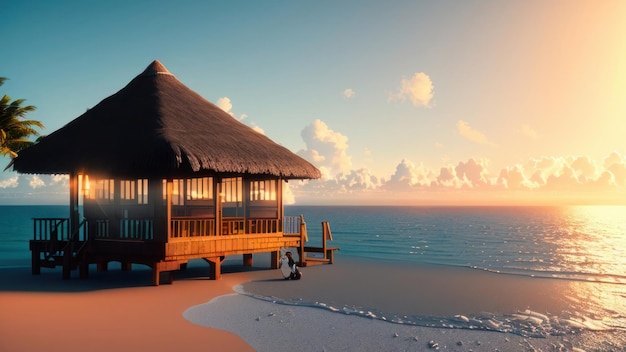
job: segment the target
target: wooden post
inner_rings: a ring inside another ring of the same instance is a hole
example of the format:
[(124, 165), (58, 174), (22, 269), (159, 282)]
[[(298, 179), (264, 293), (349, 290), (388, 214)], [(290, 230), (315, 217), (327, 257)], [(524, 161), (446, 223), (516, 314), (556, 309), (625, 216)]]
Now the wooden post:
[(88, 270), (89, 272), (89, 264), (84, 260), (82, 260), (79, 265), (79, 278), (82, 279), (87, 279), (89, 275)]
[(272, 251), (271, 254), (271, 268), (274, 269), (278, 269), (280, 264), (280, 251)]
[(31, 264), (32, 275), (39, 275), (40, 273), (41, 266), (40, 261), (41, 252), (38, 250), (33, 249), (32, 251), (32, 255)]
[(214, 183), (213, 191), (214, 189), (215, 218), (215, 222), (214, 227), (215, 225), (214, 234), (219, 237), (222, 233), (222, 211), (223, 213), (222, 206), (222, 184), (221, 178), (213, 177)]
[(72, 257), (71, 248), (69, 251), (67, 248), (64, 250), (63, 257), (63, 261), (62, 276), (64, 280), (69, 280), (71, 277), (71, 255)]
[(282, 178), (278, 178), (278, 180), (276, 180), (276, 203), (278, 212), (277, 216), (279, 221), (279, 228), (276, 230), (284, 235), (284, 223), (283, 225), (284, 217), (284, 206), (282, 197), (283, 191), (284, 182), (283, 182)]
[(148, 206), (151, 208), (154, 215), (153, 229), (154, 233), (154, 240), (161, 242), (167, 242), (170, 236), (171, 226), (171, 206), (169, 206), (169, 200), (167, 197), (167, 180), (165, 180), (165, 188), (163, 183), (164, 179), (152, 177), (148, 181)]
[(211, 258), (203, 258), (209, 263), (210, 267), (210, 273), (209, 271), (210, 276), (213, 280), (217, 280), (221, 279), (221, 262), (222, 258), (220, 257), (213, 257)]
[(306, 224), (304, 220), (304, 216), (300, 214), (300, 247), (298, 251), (299, 251), (300, 266), (304, 267), (307, 265), (305, 251), (304, 252), (305, 243), (308, 239), (307, 231), (306, 228)]
[(247, 267), (252, 267), (253, 263), (253, 254), (243, 254), (243, 265)]
[(79, 193), (79, 189), (78, 174), (72, 171), (69, 176), (70, 185), (70, 190), (69, 194), (70, 198), (70, 217), (69, 236), (71, 241), (71, 237), (75, 231), (78, 231), (79, 221), (79, 205), (78, 201)]
[(322, 222), (322, 248), (323, 258), (326, 259), (327, 259), (326, 248), (327, 248), (326, 244), (326, 240), (327, 222)]
[(166, 182), (166, 194), (167, 192), (166, 199), (166, 217), (167, 227), (166, 231), (167, 235), (167, 240), (168, 242), (172, 235), (172, 206), (173, 198), (172, 200), (173, 194), (173, 182), (170, 178)]
[(173, 275), (172, 270), (179, 270), (181, 263), (177, 261), (166, 261), (164, 262), (157, 262), (152, 265), (153, 285), (158, 286), (160, 283), (160, 276), (162, 272), (167, 272), (167, 283), (173, 283)]
[(160, 283), (160, 271), (158, 265), (159, 264), (155, 264), (152, 270), (153, 280), (153, 284), (154, 286), (158, 286)]
[(334, 251), (332, 250), (327, 250), (327, 240), (332, 240), (332, 234), (330, 228), (329, 222), (325, 221), (323, 222), (322, 223), (322, 242), (323, 258), (328, 260), (331, 265), (334, 261)]

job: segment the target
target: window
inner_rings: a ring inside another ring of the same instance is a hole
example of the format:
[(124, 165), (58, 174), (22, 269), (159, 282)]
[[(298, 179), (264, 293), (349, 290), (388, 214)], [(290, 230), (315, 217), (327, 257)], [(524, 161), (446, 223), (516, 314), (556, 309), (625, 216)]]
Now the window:
[(250, 200), (253, 201), (276, 200), (276, 191), (277, 185), (276, 180), (263, 180), (261, 181), (252, 181), (250, 184)]
[(223, 197), (222, 202), (242, 202), (242, 177), (237, 177), (235, 178), (226, 178), (222, 180), (223, 188), (223, 194), (222, 192)]
[(136, 199), (136, 196), (135, 181), (131, 180), (121, 180), (120, 183), (120, 199), (125, 201), (134, 200)]
[[(184, 205), (184, 180), (182, 179), (176, 179), (172, 180), (172, 205)], [(164, 180), (164, 197), (166, 197), (167, 193), (167, 184)]]
[(114, 179), (105, 179), (103, 180), (90, 180), (88, 188), (85, 193), (85, 198), (90, 199), (104, 200), (108, 200), (112, 201), (114, 198)]
[(193, 178), (187, 180), (187, 193), (186, 200), (208, 200), (213, 199), (213, 179), (210, 177), (205, 177), (201, 178)]
[(148, 180), (146, 179), (138, 179), (137, 182), (137, 196), (138, 204), (148, 204)]

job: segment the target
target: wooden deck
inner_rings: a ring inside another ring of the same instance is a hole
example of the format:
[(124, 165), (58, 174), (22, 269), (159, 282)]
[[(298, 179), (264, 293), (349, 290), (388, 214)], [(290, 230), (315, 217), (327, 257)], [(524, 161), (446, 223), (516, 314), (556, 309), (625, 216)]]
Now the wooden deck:
[[(32, 253), (32, 274), (39, 274), (42, 268), (63, 267), (63, 279), (69, 279), (72, 270), (79, 269), (79, 277), (87, 278), (90, 264), (96, 264), (99, 271), (106, 271), (110, 262), (120, 262), (123, 269), (130, 269), (132, 264), (146, 265), (152, 268), (153, 284), (160, 285), (163, 272), (167, 276), (165, 281), (172, 282), (172, 272), (185, 267), (191, 259), (204, 259), (209, 265), (209, 276), (213, 279), (219, 279), (221, 275), (221, 263), (226, 256), (241, 255), (245, 266), (252, 266), (254, 253), (271, 253), (271, 268), (278, 268), (281, 248), (296, 248), (300, 254), (301, 266), (334, 262), (334, 252), (339, 248), (326, 248), (325, 239), (323, 248), (305, 246), (306, 238), (306, 225), (301, 217), (286, 217), (283, 221), (251, 219), (246, 223), (230, 219), (224, 222), (222, 235), (214, 235), (215, 226), (205, 219), (178, 219), (170, 225), (172, 229), (166, 241), (157, 241), (152, 224), (143, 220), (127, 220), (119, 227), (120, 232), (116, 234), (111, 233), (105, 223), (100, 222), (93, 228), (85, 221), (74, 234), (69, 234), (69, 219), (35, 219), (34, 239), (30, 241), (30, 249)], [(324, 238), (328, 238), (330, 231), (328, 225), (324, 225)], [(322, 253), (321, 257), (309, 257), (304, 253)], [(252, 229), (253, 233), (244, 233), (242, 229)]]

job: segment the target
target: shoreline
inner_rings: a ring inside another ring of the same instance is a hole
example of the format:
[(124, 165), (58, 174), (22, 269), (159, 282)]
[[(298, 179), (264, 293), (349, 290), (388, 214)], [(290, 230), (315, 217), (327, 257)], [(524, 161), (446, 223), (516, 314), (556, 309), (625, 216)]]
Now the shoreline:
[[(279, 273), (263, 272), (236, 288), (237, 294), (219, 297), (215, 301), (191, 308), (184, 313), (187, 318), (199, 324), (234, 332), (259, 351), (271, 351), (282, 345), (301, 345), (301, 351), (365, 350), (403, 350), (432, 351), (431, 341), (444, 350), (461, 351), (526, 350), (611, 351), (625, 347), (626, 337), (623, 330), (612, 328), (606, 317), (576, 316), (577, 304), (592, 297), (584, 296), (601, 286), (605, 288), (612, 284), (500, 274), (468, 268), (446, 266), (379, 262), (342, 257), (333, 265), (302, 268), (304, 279), (297, 281), (283, 280)], [(275, 336), (272, 341), (265, 336)]]
[[(252, 268), (245, 268), (236, 260), (227, 259), (221, 281), (207, 280), (208, 268), (205, 264), (192, 265), (185, 271), (177, 273), (173, 285), (151, 286), (150, 270), (135, 268), (131, 271), (112, 270), (102, 273), (91, 272), (88, 280), (61, 280), (60, 270), (44, 270), (40, 276), (32, 276), (29, 268), (0, 268), (0, 350), (96, 351), (135, 350), (163, 351), (183, 348), (188, 351), (225, 350), (248, 351), (274, 351), (290, 345), (289, 350), (312, 351), (361, 350), (432, 351), (436, 343), (440, 350), (460, 351), (553, 350), (557, 347), (570, 351), (612, 350), (606, 341), (614, 340), (613, 350), (624, 347), (624, 336), (604, 331), (588, 331), (572, 335), (549, 335), (540, 338), (505, 332), (437, 325), (436, 317), (508, 312), (512, 307), (529, 308), (540, 313), (571, 307), (561, 291), (572, 283), (561, 279), (541, 279), (498, 274), (466, 268), (374, 262), (342, 257), (334, 264), (302, 268), (304, 278), (298, 281), (284, 280), (278, 270), (270, 270), (266, 257), (258, 256)], [(383, 313), (395, 312), (400, 316), (435, 316), (434, 326), (422, 326), (390, 322), (368, 316), (367, 308), (374, 308)], [(345, 306), (366, 310), (364, 314), (332, 312)], [(298, 305), (298, 301), (320, 303), (320, 306)]]

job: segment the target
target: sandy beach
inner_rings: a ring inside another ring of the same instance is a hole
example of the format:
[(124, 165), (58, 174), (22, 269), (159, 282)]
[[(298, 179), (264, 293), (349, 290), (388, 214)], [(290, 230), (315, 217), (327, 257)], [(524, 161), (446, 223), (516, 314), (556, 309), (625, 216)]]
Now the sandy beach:
[[(566, 280), (549, 280), (500, 275), (461, 268), (424, 267), (418, 270), (400, 265), (352, 261), (343, 258), (337, 264), (303, 268), (304, 276), (300, 281), (283, 280), (279, 271), (268, 269), (263, 260), (256, 260), (254, 268), (243, 268), (240, 264), (225, 265), (222, 280), (207, 280), (207, 266), (197, 265), (177, 274), (173, 285), (150, 286), (150, 274), (147, 270), (92, 272), (89, 279), (62, 281), (58, 271), (46, 270), (39, 276), (31, 276), (28, 268), (2, 269), (0, 289), (0, 351), (134, 351), (138, 350), (155, 351), (177, 350), (194, 351), (220, 350), (237, 351), (418, 351), (448, 350), (453, 351), (583, 351), (581, 342), (607, 338), (598, 333), (576, 336), (552, 336), (537, 338), (511, 333), (456, 328), (404, 325), (368, 317), (367, 307), (376, 307), (384, 312), (420, 316), (460, 315), (507, 311), (513, 307), (541, 312), (567, 308), (568, 301), (559, 293), (568, 288)], [(349, 305), (363, 314), (342, 314), (331, 311)], [(298, 301), (324, 303), (319, 307), (299, 306)], [(272, 298), (263, 300), (250, 296), (262, 296)], [(296, 305), (279, 303), (292, 300)]]
[[(460, 314), (479, 314), (486, 311), (495, 313), (515, 307), (522, 311), (531, 308), (538, 310), (548, 309), (563, 309), (567, 303), (558, 293), (568, 285), (564, 280), (534, 280), (530, 278), (505, 276), (462, 268), (428, 267), (415, 268), (396, 264), (371, 263), (360, 261), (345, 260), (332, 266), (318, 266), (303, 268), (304, 276), (301, 281), (286, 281), (270, 271), (260, 272), (249, 282), (234, 289), (241, 293), (218, 297), (209, 303), (187, 310), (184, 316), (198, 324), (235, 332), (258, 351), (292, 350), (305, 351), (423, 351), (443, 350), (456, 351), (565, 351), (582, 350), (568, 336), (551, 336), (539, 338), (501, 332), (443, 327), (428, 327), (391, 323), (380, 318), (374, 319), (369, 316), (379, 313), (368, 311), (367, 307), (376, 307), (386, 312), (423, 316), (452, 316)], [(354, 314), (337, 314), (345, 305), (354, 308)], [(315, 307), (300, 305), (300, 301), (317, 303)], [(249, 296), (262, 296), (276, 299), (260, 300)]]
[(232, 287), (251, 279), (247, 272), (228, 273), (219, 281), (210, 280), (202, 276), (202, 267), (188, 269), (190, 273), (180, 273), (173, 285), (151, 286), (150, 272), (146, 270), (134, 270), (126, 273), (113, 269), (105, 273), (97, 273), (92, 270), (90, 278), (86, 280), (73, 279), (68, 281), (62, 280), (60, 271), (43, 270), (41, 276), (32, 276), (29, 268), (0, 269), (0, 351), (179, 351), (254, 351), (249, 345), (233, 333), (195, 325), (184, 318), (182, 313), (191, 306), (203, 303), (221, 295), (232, 293)]

